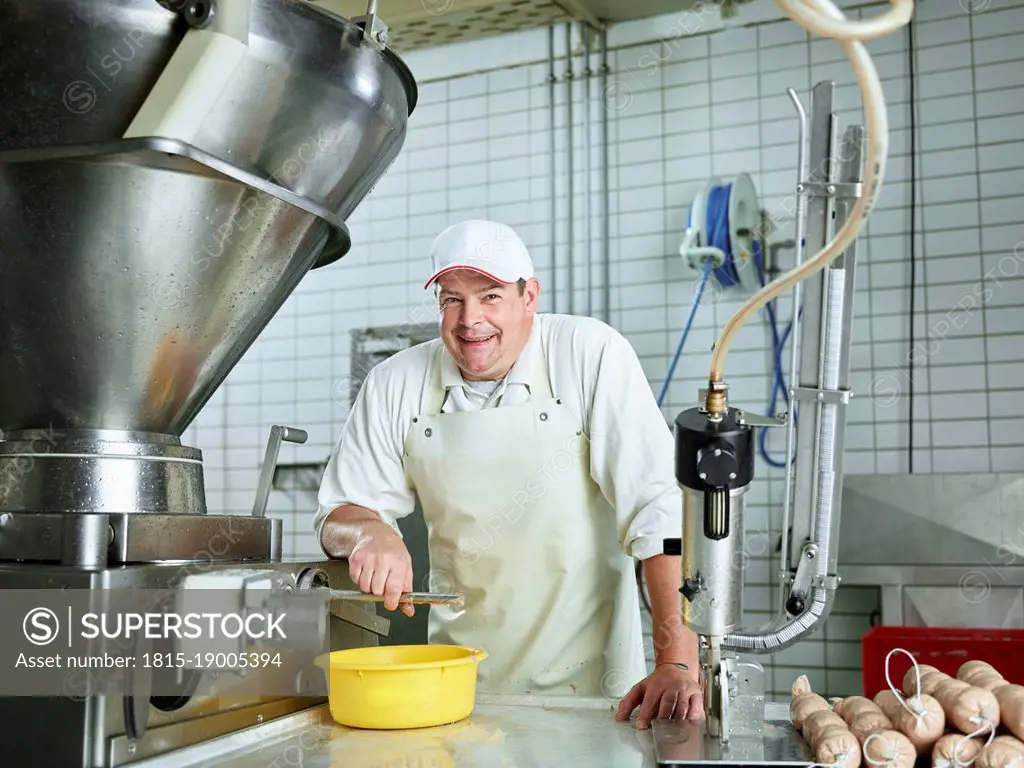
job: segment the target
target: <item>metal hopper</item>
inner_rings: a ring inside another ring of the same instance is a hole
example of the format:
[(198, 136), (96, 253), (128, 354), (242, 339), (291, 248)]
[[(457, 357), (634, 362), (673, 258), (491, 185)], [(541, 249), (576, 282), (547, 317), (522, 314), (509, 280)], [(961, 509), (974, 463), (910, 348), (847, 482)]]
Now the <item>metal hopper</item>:
[[(5, 29), (0, 87), (6, 96), (0, 135), (0, 229), (3, 233), (0, 291), (0, 428), (6, 432), (42, 428), (127, 430), (180, 435), (306, 273), (343, 255), (350, 246), (345, 220), (389, 166), (402, 145), (416, 93), (412, 77), (396, 57), (365, 42), (360, 27), (297, 0), (253, 0), (246, 43), (222, 34), (236, 44), (230, 54), (201, 52), (183, 65), (189, 73), (234, 65), (209, 85), (212, 93), (179, 97), (194, 114), (146, 121), (141, 111), (179, 48), (206, 32), (151, 0), (88, 2), (61, 0), (45, 4), (0, 0), (0, 21)], [(167, 126), (176, 136), (135, 135), (156, 124)]]
[(0, 347), (0, 512), (205, 512), (200, 452), (179, 444), (182, 433), (306, 274), (343, 256), (351, 246), (345, 220), (390, 166), (402, 146), (418, 92), (408, 68), (372, 32), (376, 25), (354, 23), (301, 0), (120, 0), (0, 0), (0, 87), (5, 101), (0, 120)]
[[(279, 440), (304, 441), (303, 430), (274, 425), (251, 515), (207, 514), (201, 450), (181, 443), (181, 435), (302, 279), (344, 256), (351, 244), (345, 221), (390, 166), (402, 147), (418, 93), (410, 71), (389, 49), (377, 14), (346, 20), (303, 0), (0, 0), (0, 467), (0, 591), (11, 596), (31, 589), (97, 612), (128, 595), (153, 590), (193, 605), (200, 594), (221, 594), (217, 609), (240, 616), (260, 610), (270, 592), (292, 598), (288, 612), (307, 610), (310, 643), (275, 646), (287, 660), (282, 668), (138, 670), (135, 664), (119, 685), (62, 685), (41, 696), (0, 694), (0, 727), (9, 764), (43, 763), (54, 768), (113, 768), (197, 745), (316, 706), (322, 672), (303, 657), (316, 652), (316, 634), (332, 649), (376, 645), (389, 623), (355, 603), (331, 610), (316, 590), (353, 589), (345, 562), (283, 558), (283, 521), (265, 515)], [(132, 649), (186, 650), (174, 637), (148, 637)], [(241, 638), (228, 649), (242, 657), (257, 645)]]

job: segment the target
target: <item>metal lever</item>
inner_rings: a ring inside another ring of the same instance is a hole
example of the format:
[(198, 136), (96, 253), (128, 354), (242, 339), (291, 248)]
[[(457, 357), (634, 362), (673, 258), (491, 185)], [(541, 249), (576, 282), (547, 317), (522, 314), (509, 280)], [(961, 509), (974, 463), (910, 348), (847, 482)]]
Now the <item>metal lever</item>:
[(284, 426), (274, 425), (271, 429), (266, 451), (260, 474), (255, 502), (253, 508), (253, 517), (264, 517), (278, 458), (281, 442), (286, 441), (300, 444), (305, 443), (308, 438), (307, 432), (303, 430)]
[[(461, 610), (464, 606), (464, 595), (457, 593), (453, 594), (423, 593), (410, 592), (403, 593), (399, 599), (399, 604), (406, 603), (417, 604), (446, 605)], [(385, 602), (385, 596), (353, 590), (343, 590), (329, 589), (331, 601), (338, 600)]]
[(806, 598), (809, 593), (812, 582), (812, 569), (819, 554), (817, 546), (809, 542), (803, 546), (802, 555), (795, 574), (792, 588), (785, 604), (787, 612), (792, 616), (799, 616), (806, 609)]

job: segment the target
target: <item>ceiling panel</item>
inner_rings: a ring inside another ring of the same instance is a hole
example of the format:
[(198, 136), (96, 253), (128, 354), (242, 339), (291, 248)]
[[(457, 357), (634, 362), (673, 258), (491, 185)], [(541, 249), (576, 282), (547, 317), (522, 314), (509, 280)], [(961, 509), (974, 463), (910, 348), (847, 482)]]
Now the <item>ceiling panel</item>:
[[(695, 5), (698, 0), (380, 0), (377, 13), (388, 28), (389, 45), (398, 53), (454, 42), (502, 34), (519, 30), (543, 27), (566, 21), (583, 21), (594, 26), (684, 12)], [(365, 0), (312, 0), (316, 4), (347, 18), (363, 16), (368, 8)]]

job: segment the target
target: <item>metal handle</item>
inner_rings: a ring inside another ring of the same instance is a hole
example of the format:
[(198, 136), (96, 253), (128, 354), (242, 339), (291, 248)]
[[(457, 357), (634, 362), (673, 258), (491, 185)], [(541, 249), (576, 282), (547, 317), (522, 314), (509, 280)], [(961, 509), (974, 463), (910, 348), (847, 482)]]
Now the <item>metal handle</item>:
[[(461, 610), (464, 606), (464, 595), (458, 593), (452, 594), (407, 592), (402, 594), (399, 600), (400, 603), (447, 605)], [(340, 590), (330, 589), (330, 600), (346, 600), (380, 602), (385, 600), (384, 595), (376, 595), (353, 590)]]
[(281, 442), (286, 441), (300, 444), (305, 443), (308, 438), (307, 432), (303, 430), (284, 426), (275, 425), (271, 428), (264, 459), (261, 469), (253, 511), (253, 517), (264, 517), (276, 467)]

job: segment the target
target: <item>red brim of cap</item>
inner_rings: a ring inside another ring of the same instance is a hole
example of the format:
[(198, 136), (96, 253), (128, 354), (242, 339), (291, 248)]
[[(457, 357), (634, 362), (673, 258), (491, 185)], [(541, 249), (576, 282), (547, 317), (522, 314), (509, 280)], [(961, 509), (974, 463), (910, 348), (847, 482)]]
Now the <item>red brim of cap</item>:
[(508, 284), (515, 281), (504, 280), (486, 271), (473, 266), (465, 265), (453, 265), (439, 271), (432, 276), (424, 285), (424, 289), (428, 288), (441, 276), (450, 272), (463, 269), (476, 272), (496, 281), (503, 284)]

